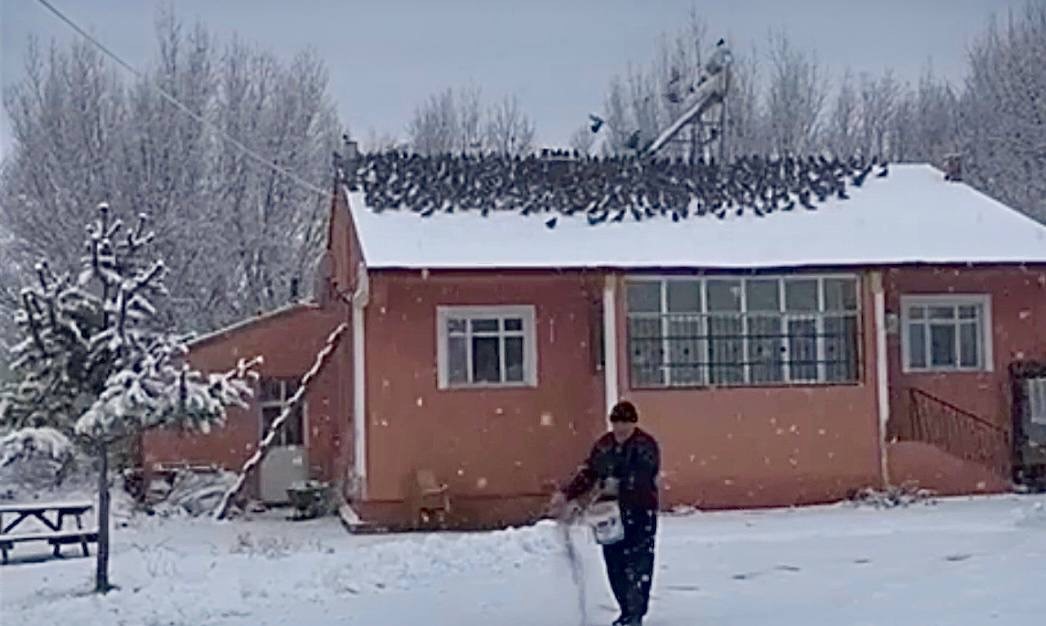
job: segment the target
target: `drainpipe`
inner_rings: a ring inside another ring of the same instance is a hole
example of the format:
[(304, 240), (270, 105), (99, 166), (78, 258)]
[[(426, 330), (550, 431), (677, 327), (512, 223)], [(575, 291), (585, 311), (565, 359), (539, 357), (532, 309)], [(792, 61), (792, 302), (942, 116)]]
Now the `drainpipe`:
[(366, 386), (365, 335), (365, 309), (369, 302), (369, 278), (365, 265), (360, 263), (357, 269), (357, 277), (356, 288), (351, 297), (352, 311), (353, 343), (353, 382), (354, 470), (358, 486), (358, 498), (367, 499), (367, 421), (365, 396)]
[(888, 361), (886, 333), (885, 295), (882, 271), (875, 271), (870, 274), (873, 296), (875, 339), (877, 398), (881, 480), (884, 487), (889, 486), (890, 482), (888, 459), (887, 430), (890, 413), (888, 370)]
[(612, 274), (606, 274), (603, 292), (603, 342), (605, 389), (605, 418), (609, 420), (610, 411), (619, 399), (618, 384), (616, 304), (616, 276)]

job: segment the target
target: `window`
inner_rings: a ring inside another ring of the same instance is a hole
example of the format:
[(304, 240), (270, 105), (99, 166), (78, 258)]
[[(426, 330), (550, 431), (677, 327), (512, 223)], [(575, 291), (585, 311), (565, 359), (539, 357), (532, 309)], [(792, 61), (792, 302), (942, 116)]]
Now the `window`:
[(726, 277), (654, 279), (631, 279), (627, 283), (628, 338), (632, 384), (636, 387), (856, 382), (858, 375), (858, 305), (856, 276), (757, 277), (745, 278)]
[[(290, 399), (298, 389), (298, 379), (261, 378), (258, 397), (261, 414), (261, 427), (263, 436), (282, 412)], [(278, 433), (275, 446), (299, 446), (304, 445), (304, 415), (302, 402), (284, 423), (280, 433)]]
[(440, 388), (479, 386), (536, 386), (536, 359), (534, 309), (528, 305), (484, 308), (460, 307), (439, 307), (438, 312), (438, 374)]
[(1030, 424), (1040, 426), (1046, 426), (1046, 378), (1030, 378), (1025, 381), (1028, 415)]
[(989, 332), (990, 326), (990, 297), (983, 295), (960, 296), (954, 295), (936, 296), (901, 296), (903, 327), (902, 348), (905, 371), (962, 371), (989, 370), (991, 362)]

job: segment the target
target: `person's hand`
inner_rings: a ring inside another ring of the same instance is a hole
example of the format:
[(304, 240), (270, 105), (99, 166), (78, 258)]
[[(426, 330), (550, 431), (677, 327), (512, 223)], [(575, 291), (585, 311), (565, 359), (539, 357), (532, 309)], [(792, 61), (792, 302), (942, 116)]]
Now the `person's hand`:
[(554, 517), (561, 517), (565, 511), (567, 503), (567, 497), (560, 491), (556, 491), (552, 496), (549, 502), (548, 507), (549, 514)]

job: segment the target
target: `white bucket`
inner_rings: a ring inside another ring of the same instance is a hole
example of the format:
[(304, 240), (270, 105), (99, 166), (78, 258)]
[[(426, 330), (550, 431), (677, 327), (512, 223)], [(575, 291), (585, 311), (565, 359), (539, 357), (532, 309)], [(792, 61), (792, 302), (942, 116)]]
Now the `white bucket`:
[(592, 529), (596, 542), (601, 545), (608, 545), (616, 543), (622, 540), (625, 534), (619, 505), (617, 501), (611, 500), (591, 504), (586, 511), (586, 522)]

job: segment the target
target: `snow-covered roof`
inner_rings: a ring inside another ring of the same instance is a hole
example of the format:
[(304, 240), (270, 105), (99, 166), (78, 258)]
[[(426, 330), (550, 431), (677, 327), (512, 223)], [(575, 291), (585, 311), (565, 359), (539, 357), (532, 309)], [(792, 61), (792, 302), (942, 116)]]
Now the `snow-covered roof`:
[[(798, 208), (758, 216), (748, 209), (741, 214), (729, 210), (722, 219), (704, 218), (624, 220), (590, 225), (585, 213), (490, 211), (484, 216), (478, 211), (436, 212), (425, 218), (410, 210), (372, 210), (363, 192), (345, 190), (368, 268), (453, 269), (476, 268), (707, 268), (711, 269), (966, 263), (1046, 263), (1046, 227), (965, 184), (945, 181), (942, 172), (926, 164), (895, 164), (886, 177), (871, 179), (859, 187), (847, 186), (848, 200), (831, 194), (813, 210)], [(555, 216), (554, 228), (546, 223)]]

